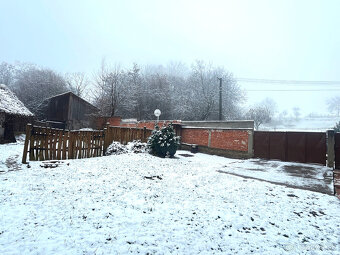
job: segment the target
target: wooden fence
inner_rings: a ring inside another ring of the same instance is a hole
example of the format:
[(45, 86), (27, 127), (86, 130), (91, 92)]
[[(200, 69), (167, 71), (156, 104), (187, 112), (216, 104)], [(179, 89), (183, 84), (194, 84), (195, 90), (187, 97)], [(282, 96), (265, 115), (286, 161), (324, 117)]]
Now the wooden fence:
[(147, 142), (148, 137), (151, 135), (152, 131), (151, 129), (141, 128), (116, 127), (110, 126), (104, 129), (105, 135), (105, 146), (104, 144), (105, 150), (113, 141), (117, 141), (123, 144), (126, 144), (134, 140), (140, 140), (143, 142)]
[(33, 126), (29, 123), (26, 128), (26, 137), (23, 154), (22, 163), (26, 163), (28, 154), (30, 161), (56, 160), (77, 159), (103, 156), (108, 146), (114, 141), (118, 141), (124, 144), (134, 140), (139, 140), (146, 142), (152, 131), (147, 129), (112, 127), (107, 127), (103, 130), (97, 131), (69, 131), (44, 127)]

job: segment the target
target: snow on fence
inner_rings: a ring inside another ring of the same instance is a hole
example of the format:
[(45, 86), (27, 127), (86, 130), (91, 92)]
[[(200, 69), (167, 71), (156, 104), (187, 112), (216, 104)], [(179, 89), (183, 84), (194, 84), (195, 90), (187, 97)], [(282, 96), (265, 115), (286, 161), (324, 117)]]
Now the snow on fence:
[(103, 130), (91, 131), (70, 131), (45, 127), (33, 126), (29, 123), (26, 128), (26, 136), (22, 161), (22, 163), (26, 163), (28, 154), (30, 161), (56, 160), (77, 159), (104, 156), (107, 147), (114, 141), (118, 141), (124, 144), (134, 140), (139, 140), (146, 142), (147, 138), (151, 135), (152, 130), (133, 128), (111, 127), (107, 127)]

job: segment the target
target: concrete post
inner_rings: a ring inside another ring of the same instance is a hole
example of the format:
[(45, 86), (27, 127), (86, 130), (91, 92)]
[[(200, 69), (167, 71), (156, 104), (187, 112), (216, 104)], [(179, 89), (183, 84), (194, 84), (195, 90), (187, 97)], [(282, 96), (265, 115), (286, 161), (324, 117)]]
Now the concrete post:
[(335, 154), (334, 148), (335, 146), (335, 135), (334, 130), (328, 130), (327, 133), (327, 166), (331, 168), (334, 168)]

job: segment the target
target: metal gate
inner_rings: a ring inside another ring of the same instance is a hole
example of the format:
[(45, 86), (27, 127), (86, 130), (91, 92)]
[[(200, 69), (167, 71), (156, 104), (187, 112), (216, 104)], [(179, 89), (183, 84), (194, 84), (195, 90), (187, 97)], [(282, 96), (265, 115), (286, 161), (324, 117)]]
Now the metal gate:
[[(315, 163), (325, 165), (326, 161), (326, 133), (316, 132), (289, 132), (255, 131), (254, 134), (254, 158), (275, 159), (292, 162)], [(340, 140), (339, 142), (339, 148), (340, 146)]]
[(340, 169), (340, 133), (336, 133), (334, 134), (335, 136), (335, 144), (334, 148), (335, 156), (335, 169)]

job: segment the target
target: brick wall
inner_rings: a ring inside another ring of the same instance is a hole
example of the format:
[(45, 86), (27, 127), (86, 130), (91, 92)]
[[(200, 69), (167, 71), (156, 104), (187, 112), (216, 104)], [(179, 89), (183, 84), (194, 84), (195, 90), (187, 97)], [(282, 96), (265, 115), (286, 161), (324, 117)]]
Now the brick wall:
[(248, 143), (249, 135), (248, 130), (238, 130), (218, 129), (196, 128), (182, 128), (182, 134), (181, 139), (182, 143), (195, 144), (203, 146), (207, 146), (211, 148), (237, 151), (241, 151), (248, 152)]
[[(219, 128), (203, 127), (195, 127), (181, 126), (183, 127), (176, 130), (177, 134), (181, 136), (181, 142), (187, 144), (196, 144), (200, 146), (203, 146), (207, 149), (212, 149), (229, 151), (233, 151), (251, 157), (252, 151), (252, 143), (248, 143), (252, 140), (252, 133), (251, 129), (244, 128), (244, 129)], [(141, 128), (154, 129), (155, 125), (155, 121), (139, 121), (134, 123), (120, 123), (121, 127)], [(176, 120), (170, 121), (164, 120), (166, 121), (159, 121), (158, 125), (161, 127), (170, 123), (177, 124), (181, 124), (181, 121)]]
[[(121, 123), (120, 126), (125, 127), (142, 128), (146, 127), (148, 129), (154, 129), (156, 121), (139, 121), (135, 123)], [(161, 129), (164, 125), (167, 125), (171, 123), (176, 124), (178, 124), (182, 122), (178, 120), (163, 120), (165, 121), (160, 121), (159, 120), (158, 125)]]
[(197, 128), (195, 129), (183, 128), (181, 132), (181, 141), (182, 143), (195, 144), (199, 145), (208, 146), (209, 138), (209, 130), (205, 129), (201, 129)]
[(95, 122), (95, 128), (99, 130), (103, 129), (105, 126), (108, 121), (109, 123), (109, 125), (112, 126), (120, 126), (121, 124), (121, 117), (117, 116), (113, 116), (115, 117), (96, 117)]

